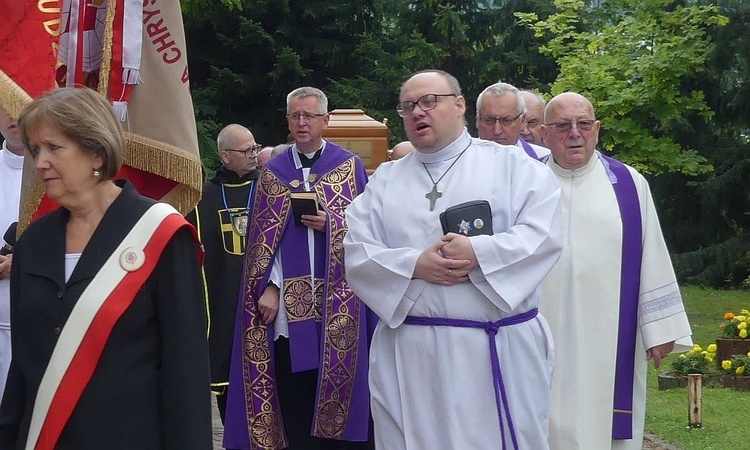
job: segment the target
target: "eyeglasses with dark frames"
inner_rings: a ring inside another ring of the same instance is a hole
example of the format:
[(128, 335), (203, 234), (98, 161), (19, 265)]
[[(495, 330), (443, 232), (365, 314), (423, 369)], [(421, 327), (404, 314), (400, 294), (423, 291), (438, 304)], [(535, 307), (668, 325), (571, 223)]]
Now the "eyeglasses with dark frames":
[(428, 111), (434, 109), (437, 105), (439, 97), (445, 97), (449, 96), (458, 97), (458, 94), (426, 94), (419, 98), (418, 98), (416, 102), (412, 101), (401, 101), (396, 106), (396, 111), (400, 117), (405, 118), (411, 115), (417, 105), (424, 111)]
[(545, 124), (546, 127), (552, 127), (556, 132), (561, 133), (568, 133), (572, 128), (574, 124), (579, 131), (591, 131), (596, 121), (597, 120), (591, 119), (587, 119), (585, 120), (579, 120), (575, 122), (556, 122)]
[(263, 146), (259, 144), (258, 144), (251, 146), (243, 150), (229, 149), (225, 149), (225, 151), (232, 152), (241, 153), (246, 157), (248, 156), (248, 152), (251, 155), (255, 155), (261, 150)]
[(533, 119), (526, 122), (526, 126), (531, 129), (534, 129), (541, 125), (541, 121), (540, 121), (536, 119)]
[(318, 117), (322, 117), (326, 115), (325, 113), (305, 113), (295, 112), (287, 115), (290, 119), (294, 121), (299, 121), (301, 117), (306, 122), (310, 122)]
[(495, 123), (498, 122), (505, 127), (512, 125), (523, 113), (523, 111), (514, 117), (505, 117), (501, 118), (499, 117), (483, 116), (479, 116), (480, 121), (485, 125), (489, 127), (494, 127)]

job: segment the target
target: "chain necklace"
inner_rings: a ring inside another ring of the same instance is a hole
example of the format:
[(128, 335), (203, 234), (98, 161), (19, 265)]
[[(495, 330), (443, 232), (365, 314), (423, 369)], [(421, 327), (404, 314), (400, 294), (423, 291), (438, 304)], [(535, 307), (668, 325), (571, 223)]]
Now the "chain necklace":
[(425, 194), (425, 198), (427, 198), (430, 202), (430, 211), (433, 211), (436, 203), (437, 199), (441, 198), (443, 193), (437, 190), (437, 185), (454, 166), (461, 157), (464, 154), (471, 144), (471, 141), (468, 146), (461, 151), (461, 152), (450, 165), (446, 171), (435, 181), (425, 163), (423, 161), (422, 164), (428, 175), (433, 185), (431, 191)]

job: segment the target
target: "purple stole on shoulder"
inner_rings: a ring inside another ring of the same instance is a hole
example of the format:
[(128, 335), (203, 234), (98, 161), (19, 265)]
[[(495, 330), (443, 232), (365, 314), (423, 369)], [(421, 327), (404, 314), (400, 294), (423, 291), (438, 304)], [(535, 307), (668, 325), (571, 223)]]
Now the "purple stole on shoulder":
[(643, 249), (642, 244), (642, 219), (638, 194), (632, 176), (626, 166), (620, 162), (597, 152), (600, 159), (612, 183), (622, 218), (622, 255), (620, 293), (619, 320), (613, 408), (613, 419), (612, 438), (616, 440), (632, 439), (633, 389), (636, 339), (638, 323), (637, 318), (638, 301), (640, 285), (640, 273)]
[[(273, 343), (273, 328), (263, 325), (256, 303), (266, 288), (275, 255), (281, 249), (284, 284), (283, 296), (289, 317), (290, 349), (293, 371), (319, 369), (318, 388), (311, 435), (325, 438), (365, 442), (369, 432), (369, 407), (366, 308), (350, 289), (344, 277), (342, 240), (346, 230), (344, 211), (354, 197), (363, 191), (366, 180), (365, 169), (351, 153), (328, 142), (325, 150), (310, 172), (317, 175), (311, 186), (328, 216), (326, 233), (315, 238), (315, 275), (311, 278), (308, 255), (307, 227), (296, 226), (292, 218), (290, 192), (304, 189), (291, 187), (292, 180), (302, 180), (301, 169), (295, 168), (291, 149), (268, 163), (262, 173), (254, 203), (244, 271), (233, 359), (227, 413), (227, 432), (239, 441), (238, 432), (247, 432), (247, 438), (241, 440), (252, 449), (280, 449), (288, 447), (276, 389)], [(239, 395), (244, 398), (243, 423), (230, 422), (230, 409), (239, 405), (232, 397)]]
[(538, 155), (530, 144), (521, 138), (519, 138), (518, 141), (521, 145), (523, 149), (528, 155), (534, 159), (539, 159)]
[[(637, 314), (640, 285), (640, 274), (643, 249), (642, 244), (642, 220), (638, 195), (632, 176), (624, 164), (612, 158), (596, 152), (606, 171), (615, 193), (622, 221), (622, 246), (619, 315), (613, 410), (612, 440), (632, 439), (633, 390), (637, 328)], [(551, 155), (546, 155), (539, 160), (546, 164)]]

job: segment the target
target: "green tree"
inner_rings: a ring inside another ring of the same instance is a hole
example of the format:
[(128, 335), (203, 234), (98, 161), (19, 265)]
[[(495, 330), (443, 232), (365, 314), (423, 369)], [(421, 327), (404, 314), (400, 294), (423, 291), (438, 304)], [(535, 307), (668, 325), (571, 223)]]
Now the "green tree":
[(326, 90), (330, 78), (353, 77), (360, 69), (350, 62), (361, 35), (367, 29), (371, 18), (370, 0), (344, 0), (337, 2), (314, 0), (304, 2), (260, 0), (253, 1), (225, 0), (224, 4), (193, 0), (185, 15), (193, 94), (202, 154), (209, 168), (216, 168), (216, 161), (211, 159), (215, 147), (214, 138), (222, 126), (234, 122), (247, 126), (254, 132), (257, 141), (266, 144), (278, 144), (286, 141), (287, 131), (284, 118), (287, 93), (297, 87), (309, 84)]
[(601, 8), (591, 9), (582, 0), (554, 0), (559, 11), (540, 21), (536, 14), (516, 13), (523, 24), (534, 30), (536, 37), (548, 39), (539, 51), (555, 58), (560, 67), (560, 75), (552, 86), (552, 94), (570, 90), (579, 92), (592, 99), (602, 124), (600, 148), (617, 156), (638, 169), (648, 173), (677, 172), (693, 175), (707, 172), (712, 169), (705, 158), (689, 145), (682, 145), (674, 137), (691, 131), (690, 118), (708, 119), (712, 114), (700, 89), (685, 90), (686, 83), (702, 71), (713, 47), (708, 33), (713, 27), (725, 25), (727, 21), (716, 6), (683, 6), (680, 0), (612, 0), (605, 2)]
[(705, 69), (687, 88), (705, 91), (705, 98), (714, 115), (708, 120), (689, 120), (693, 127), (692, 132), (677, 136), (678, 142), (689, 143), (715, 167), (715, 171), (696, 178), (689, 178), (679, 174), (669, 174), (653, 181), (654, 195), (660, 207), (662, 225), (674, 256), (676, 271), (681, 282), (719, 287), (747, 286), (750, 272), (750, 214), (750, 41), (747, 31), (750, 27), (750, 4), (741, 0), (720, 0), (715, 3), (729, 20), (727, 26), (709, 31), (715, 46), (705, 65)]
[(405, 139), (401, 120), (394, 111), (400, 85), (410, 74), (422, 69), (442, 69), (457, 77), (462, 87), (468, 106), (467, 119), (472, 127), (476, 95), (488, 85), (500, 80), (512, 83), (520, 87), (546, 90), (556, 75), (556, 65), (550, 57), (539, 55), (538, 48), (541, 44), (533, 39), (532, 31), (518, 26), (514, 11), (533, 11), (546, 16), (552, 9), (551, 1), (477, 1), (473, 0), (451, 1), (395, 1), (382, 0), (372, 3), (378, 19), (364, 34), (352, 58), (360, 69), (354, 77), (342, 77), (331, 80), (331, 94), (339, 103), (352, 105), (363, 109), (377, 119), (388, 118), (392, 144)]

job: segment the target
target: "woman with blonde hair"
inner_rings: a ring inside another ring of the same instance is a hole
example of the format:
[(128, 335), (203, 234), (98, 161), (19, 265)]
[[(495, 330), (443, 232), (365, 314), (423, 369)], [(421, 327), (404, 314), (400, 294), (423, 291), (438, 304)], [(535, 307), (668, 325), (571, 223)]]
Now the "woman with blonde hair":
[(85, 88), (62, 88), (48, 93), (26, 106), (18, 120), (22, 141), (48, 194), (61, 207), (31, 223), (16, 243), (11, 278), (12, 361), (7, 386), (0, 410), (0, 449), (211, 449), (212, 439), (205, 307), (200, 275), (200, 251), (192, 228), (173, 207), (140, 196), (127, 180), (113, 181), (122, 164), (127, 143), (109, 102), (97, 93)]

